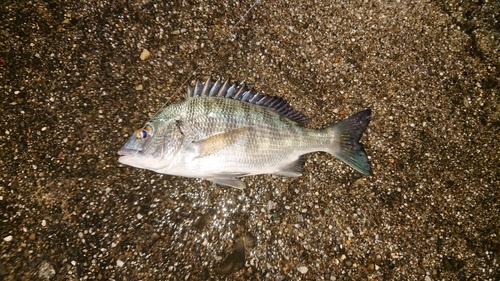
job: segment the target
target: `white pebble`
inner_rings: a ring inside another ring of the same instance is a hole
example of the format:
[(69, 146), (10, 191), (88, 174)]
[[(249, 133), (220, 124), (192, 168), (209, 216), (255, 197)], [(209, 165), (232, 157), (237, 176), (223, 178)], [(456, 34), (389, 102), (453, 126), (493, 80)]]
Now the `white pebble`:
[(124, 264), (124, 262), (119, 259), (116, 261), (116, 265), (119, 267), (122, 267)]
[(44, 218), (41, 223), (42, 226), (46, 226), (47, 224), (46, 220)]
[(137, 219), (142, 219), (143, 217), (143, 215), (141, 214), (137, 214)]
[(13, 237), (14, 236), (10, 235), (5, 237), (2, 239), (6, 242), (9, 242), (13, 240)]
[(297, 268), (299, 272), (300, 272), (304, 274), (308, 272), (308, 268), (306, 266), (302, 266)]
[(140, 58), (141, 60), (145, 60), (149, 58), (150, 57), (150, 53), (147, 49), (143, 49), (142, 53), (140, 54)]

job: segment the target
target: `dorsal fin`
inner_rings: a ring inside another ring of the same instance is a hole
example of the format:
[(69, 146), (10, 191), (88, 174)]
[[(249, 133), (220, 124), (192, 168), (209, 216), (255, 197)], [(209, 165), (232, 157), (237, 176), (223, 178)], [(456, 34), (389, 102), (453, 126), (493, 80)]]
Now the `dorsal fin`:
[(210, 75), (205, 83), (201, 82), (198, 78), (194, 87), (188, 85), (187, 94), (188, 98), (204, 96), (207, 97), (219, 97), (237, 100), (262, 106), (270, 109), (281, 115), (290, 119), (302, 125), (308, 123), (309, 118), (300, 112), (296, 110), (285, 100), (279, 97), (269, 96), (263, 94), (255, 90), (254, 88), (248, 89), (244, 82), (231, 84), (229, 77), (223, 84), (220, 77), (215, 82)]

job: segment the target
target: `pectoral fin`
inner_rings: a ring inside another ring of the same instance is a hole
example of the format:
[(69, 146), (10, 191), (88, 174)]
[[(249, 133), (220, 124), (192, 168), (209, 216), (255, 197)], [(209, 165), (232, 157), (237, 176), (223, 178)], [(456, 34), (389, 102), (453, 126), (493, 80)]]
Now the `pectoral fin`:
[(224, 132), (218, 133), (197, 141), (192, 142), (192, 146), (198, 153), (198, 158), (206, 156), (214, 153), (222, 149), (235, 142), (238, 138), (249, 130), (248, 126), (247, 127), (240, 128)]

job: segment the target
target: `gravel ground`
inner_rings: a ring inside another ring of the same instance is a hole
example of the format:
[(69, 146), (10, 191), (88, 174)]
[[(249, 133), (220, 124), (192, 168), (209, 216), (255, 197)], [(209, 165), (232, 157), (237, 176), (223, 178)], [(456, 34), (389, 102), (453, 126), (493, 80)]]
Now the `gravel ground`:
[[(240, 21), (253, 3), (230, 1), (172, 1), (168, 4), (155, 1), (3, 1), (0, 5), (0, 110), (0, 280), (9, 280), (395, 280), (500, 280), (499, 128), (500, 124), (500, 2), (490, 0), (462, 1), (276, 1), (260, 2)], [(311, 127), (320, 128), (370, 106), (373, 110), (372, 124), (363, 138), (373, 169), (373, 176), (363, 177), (325, 152), (309, 155), (303, 177), (258, 176), (243, 178), (249, 187), (243, 191), (214, 185), (207, 181), (162, 175), (118, 164), (116, 152), (131, 134), (167, 102), (171, 103), (182, 99), (187, 81), (212, 74), (244, 80), (265, 93), (283, 97), (312, 119)]]

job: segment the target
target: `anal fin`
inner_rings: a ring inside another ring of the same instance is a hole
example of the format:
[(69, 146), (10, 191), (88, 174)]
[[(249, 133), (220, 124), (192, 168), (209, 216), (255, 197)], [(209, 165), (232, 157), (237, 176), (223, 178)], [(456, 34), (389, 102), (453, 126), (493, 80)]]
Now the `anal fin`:
[(244, 189), (246, 186), (246, 184), (242, 181), (233, 177), (228, 177), (224, 178), (223, 177), (219, 178), (208, 178), (206, 179), (217, 184), (231, 187), (239, 189)]
[(304, 171), (304, 167), (303, 166), (305, 162), (306, 159), (305, 155), (301, 155), (297, 160), (283, 167), (278, 171), (273, 173), (275, 174), (290, 177), (296, 177), (301, 176)]

